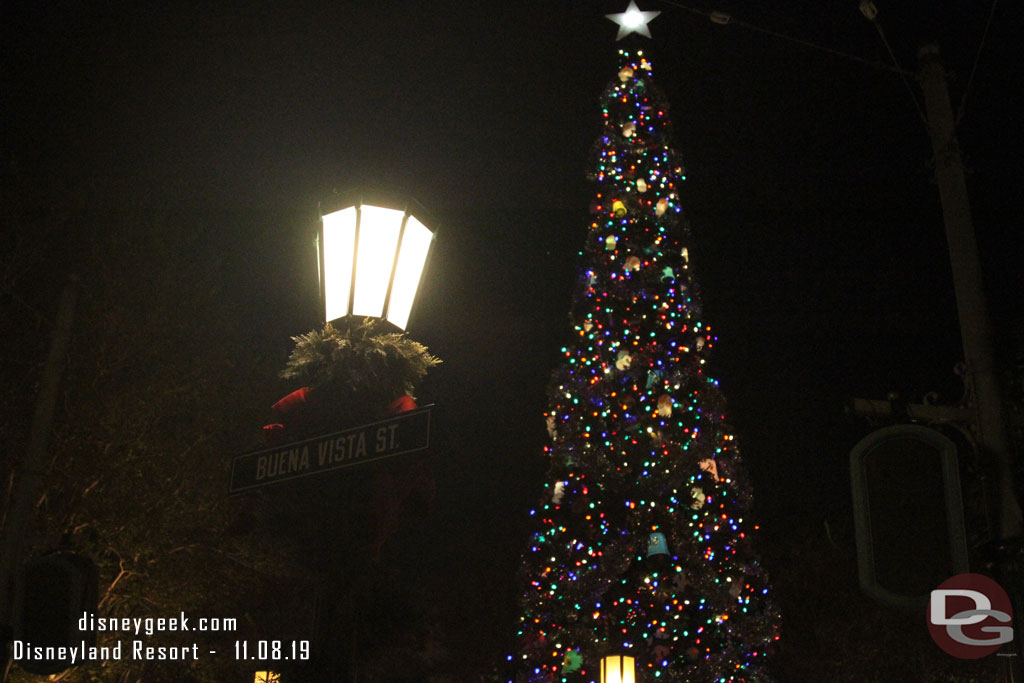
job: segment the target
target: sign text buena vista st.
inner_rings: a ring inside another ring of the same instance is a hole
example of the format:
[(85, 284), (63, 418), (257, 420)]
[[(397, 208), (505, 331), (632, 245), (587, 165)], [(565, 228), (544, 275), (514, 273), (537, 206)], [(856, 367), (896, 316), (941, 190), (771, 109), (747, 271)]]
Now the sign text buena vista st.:
[(429, 439), (431, 405), (373, 423), (273, 448), (248, 453), (235, 457), (232, 463), (230, 493), (236, 493), (268, 485), (426, 449)]

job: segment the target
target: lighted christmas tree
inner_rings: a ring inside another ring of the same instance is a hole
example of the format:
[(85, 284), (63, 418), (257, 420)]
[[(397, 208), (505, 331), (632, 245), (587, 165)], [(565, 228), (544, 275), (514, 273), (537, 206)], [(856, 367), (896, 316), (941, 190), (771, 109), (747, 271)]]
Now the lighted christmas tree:
[(672, 143), (667, 101), (652, 81), (651, 65), (639, 51), (620, 50), (619, 72), (602, 96), (603, 129), (594, 147), (591, 177), (596, 187), (580, 278), (571, 313), (575, 335), (552, 379), (547, 423), (551, 464), (542, 499), (532, 514), (537, 524), (522, 564), (521, 622), (512, 661), (518, 682), (600, 681), (601, 658), (610, 655), (633, 657), (637, 681), (766, 681), (765, 660), (778, 634), (778, 616), (772, 604), (767, 578), (753, 549), (751, 535), (757, 528), (748, 517), (751, 496), (717, 382), (706, 373), (705, 362), (716, 338), (702, 318), (701, 305), (690, 262), (692, 249), (678, 191), (685, 172)]

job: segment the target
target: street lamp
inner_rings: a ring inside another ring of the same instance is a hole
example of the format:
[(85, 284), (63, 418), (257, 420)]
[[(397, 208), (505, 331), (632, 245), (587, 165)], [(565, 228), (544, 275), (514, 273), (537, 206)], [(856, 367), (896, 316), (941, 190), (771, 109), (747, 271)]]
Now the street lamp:
[(601, 660), (600, 683), (635, 683), (635, 665), (633, 657), (617, 655), (608, 655)]
[(366, 316), (380, 318), (404, 331), (435, 233), (408, 211), (364, 204), (361, 200), (357, 204), (322, 216), (318, 241), (320, 284), (326, 322), (350, 316)]

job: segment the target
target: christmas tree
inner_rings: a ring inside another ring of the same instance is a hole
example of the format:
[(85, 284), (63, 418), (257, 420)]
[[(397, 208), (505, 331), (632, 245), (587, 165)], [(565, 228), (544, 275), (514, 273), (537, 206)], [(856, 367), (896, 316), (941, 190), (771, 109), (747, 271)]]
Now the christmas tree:
[(532, 514), (536, 527), (521, 565), (521, 622), (513, 655), (516, 682), (600, 681), (604, 656), (632, 657), (637, 681), (766, 681), (766, 656), (777, 637), (778, 617), (771, 600), (767, 578), (752, 548), (749, 490), (734, 438), (724, 419), (725, 404), (716, 380), (709, 376), (704, 363), (717, 339), (703, 320), (700, 299), (691, 264), (689, 228), (682, 211), (679, 190), (685, 173), (673, 145), (666, 99), (652, 81), (651, 65), (639, 50), (620, 50), (619, 71), (602, 95), (603, 129), (593, 148), (591, 177), (596, 189), (579, 283), (571, 309), (574, 337), (551, 381), (548, 420), (550, 468), (542, 499)]

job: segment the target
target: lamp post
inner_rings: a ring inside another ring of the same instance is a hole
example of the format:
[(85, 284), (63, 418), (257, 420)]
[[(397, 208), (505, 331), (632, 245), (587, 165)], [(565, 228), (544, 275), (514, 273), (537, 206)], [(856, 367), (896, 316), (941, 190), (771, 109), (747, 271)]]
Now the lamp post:
[(601, 663), (600, 679), (601, 683), (635, 683), (635, 662), (633, 657), (621, 655), (609, 655), (602, 658)]
[(413, 303), (434, 237), (434, 232), (408, 210), (391, 209), (364, 203), (361, 198), (356, 204), (322, 215), (318, 243), (320, 287), (324, 310), (324, 319), (328, 322), (350, 316), (379, 318), (402, 330), (406, 328)]
[[(278, 402), (278, 407), (295, 397), (295, 424), (337, 430), (336, 420), (348, 420), (345, 431), (310, 438), (324, 447), (317, 451), (339, 461), (339, 468), (386, 457), (390, 463), (364, 474), (360, 486), (345, 489), (348, 508), (333, 537), (336, 546), (349, 549), (343, 561), (322, 567), (321, 605), (314, 623), (315, 669), (320, 679), (354, 683), (360, 676), (360, 614), (365, 608), (356, 598), (369, 590), (367, 577), (386, 537), (398, 526), (398, 511), (403, 499), (418, 495), (432, 477), (422, 460), (391, 460), (394, 455), (426, 450), (429, 431), (429, 406), (416, 411), (410, 388), (436, 361), (421, 344), (387, 332), (405, 332), (435, 235), (420, 209), (389, 208), (386, 202), (366, 202), (361, 195), (356, 200), (335, 204), (344, 208), (322, 213), (317, 238), (318, 271), (324, 329), (297, 339), (297, 348), (315, 338), (303, 351), (328, 347), (336, 353), (311, 354), (315, 359), (293, 353), (293, 360), (303, 357), (302, 371), (292, 376), (310, 384)], [(239, 456), (236, 461), (257, 462), (257, 477), (251, 482), (240, 475), (240, 488), (265, 484), (270, 477), (259, 478), (258, 463), (260, 457), (274, 457), (269, 451)], [(395, 481), (417, 481), (397, 493)], [(308, 474), (302, 467), (277, 479)], [(406, 429), (416, 421), (426, 427), (421, 431)], [(348, 436), (343, 449), (338, 450), (339, 435)], [(361, 417), (371, 423), (356, 427)], [(282, 428), (289, 430), (287, 415)], [(406, 363), (391, 362), (400, 356)], [(319, 466), (311, 461), (309, 471)]]

